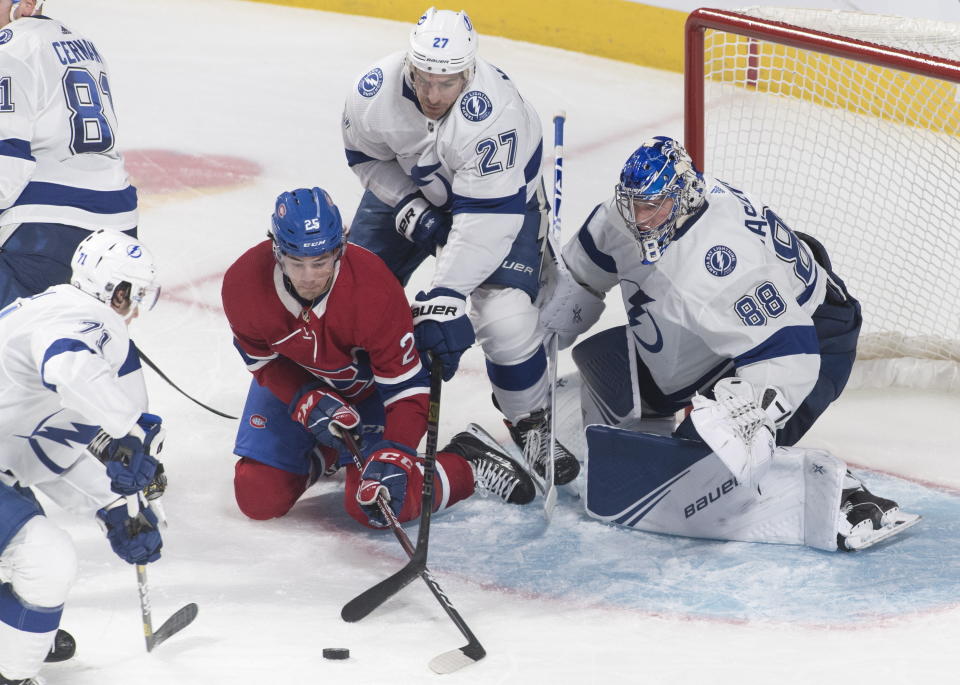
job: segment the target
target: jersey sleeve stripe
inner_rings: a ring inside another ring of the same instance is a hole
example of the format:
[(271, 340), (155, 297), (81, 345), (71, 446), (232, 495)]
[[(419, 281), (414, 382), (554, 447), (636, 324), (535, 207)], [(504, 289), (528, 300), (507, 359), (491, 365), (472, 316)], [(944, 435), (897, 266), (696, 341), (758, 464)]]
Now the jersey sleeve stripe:
[(606, 272), (614, 274), (617, 273), (616, 263), (613, 257), (601, 251), (597, 246), (587, 227), (594, 216), (601, 206), (599, 204), (593, 211), (579, 231), (578, 234), (578, 241), (586, 254), (596, 266)]
[(543, 141), (541, 138), (537, 147), (530, 159), (524, 167), (524, 175), (525, 181), (528, 185), (533, 181), (539, 178), (542, 163)]
[(497, 198), (474, 198), (453, 194), (452, 214), (462, 213), (475, 214), (524, 214), (526, 205), (526, 193), (525, 188), (521, 188), (515, 195)]
[(777, 331), (757, 346), (733, 359), (737, 368), (766, 360), (801, 354), (820, 354), (820, 348), (815, 329), (813, 325), (805, 326), (788, 326)]
[(129, 185), (124, 190), (106, 191), (93, 190), (46, 182), (29, 182), (13, 206), (34, 205), (61, 206), (72, 207), (100, 214), (117, 214), (137, 210), (137, 194), (135, 186)]
[(45, 367), (48, 361), (54, 357), (61, 354), (71, 352), (86, 352), (94, 354), (93, 350), (83, 342), (79, 340), (71, 338), (62, 338), (56, 340), (48, 347), (43, 356), (40, 367), (40, 372), (41, 382), (45, 387), (54, 392), (57, 392), (56, 386), (47, 382), (45, 376)]
[(345, 153), (347, 161), (349, 167), (353, 167), (360, 164), (373, 161), (378, 161), (371, 157), (360, 151), (345, 148)]
[(385, 407), (403, 399), (416, 396), (429, 394), (429, 389), (418, 385), (396, 393), (384, 398), (383, 403)]
[(278, 354), (274, 353), (266, 357), (260, 357), (248, 354), (243, 349), (235, 338), (233, 344), (243, 360), (248, 370), (252, 372), (261, 368), (274, 359), (278, 358)]
[(423, 364), (419, 364), (399, 376), (393, 377), (387, 377), (375, 375), (373, 377), (376, 383), (381, 384), (392, 385), (405, 382), (417, 376), (423, 372)]
[(122, 377), (142, 368), (138, 352), (132, 340), (130, 340), (128, 354), (124, 362), (118, 371), (118, 377)]
[(11, 138), (11, 139), (0, 140), (0, 156), (12, 157), (29, 161), (36, 161), (32, 154), (30, 142), (25, 140)]

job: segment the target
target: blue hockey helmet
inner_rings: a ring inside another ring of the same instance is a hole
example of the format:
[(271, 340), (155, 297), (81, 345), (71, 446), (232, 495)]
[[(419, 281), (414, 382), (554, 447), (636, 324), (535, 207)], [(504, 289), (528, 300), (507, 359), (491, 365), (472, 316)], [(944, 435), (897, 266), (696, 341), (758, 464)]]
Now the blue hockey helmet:
[(271, 226), (270, 235), (274, 243), (274, 251), (278, 258), (282, 255), (301, 257), (315, 257), (339, 249), (344, 243), (344, 234), (343, 225), (340, 213), (327, 192), (320, 188), (315, 187), (311, 189), (298, 189), (280, 194), (276, 199), (275, 210), (271, 217)]
[(671, 241), (680, 221), (692, 213), (702, 204), (704, 196), (703, 176), (696, 170), (689, 155), (678, 142), (668, 137), (658, 136), (644, 142), (629, 158), (623, 167), (615, 193), (618, 210), (627, 227), (639, 242), (646, 263), (657, 262)]

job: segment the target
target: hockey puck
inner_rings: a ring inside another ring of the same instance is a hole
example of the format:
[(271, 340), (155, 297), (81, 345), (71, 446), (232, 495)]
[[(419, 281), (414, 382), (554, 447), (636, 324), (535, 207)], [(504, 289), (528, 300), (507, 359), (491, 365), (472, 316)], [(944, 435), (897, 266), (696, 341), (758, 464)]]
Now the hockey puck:
[(340, 660), (348, 659), (350, 655), (349, 649), (343, 648), (324, 648), (322, 651), (322, 655), (325, 659)]

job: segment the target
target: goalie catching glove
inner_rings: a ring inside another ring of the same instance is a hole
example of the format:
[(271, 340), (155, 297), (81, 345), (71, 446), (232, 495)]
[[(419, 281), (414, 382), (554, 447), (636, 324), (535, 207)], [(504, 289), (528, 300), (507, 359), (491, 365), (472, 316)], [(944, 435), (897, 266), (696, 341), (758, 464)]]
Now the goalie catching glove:
[(381, 495), (397, 518), (401, 518), (404, 507), (409, 482), (417, 470), (417, 455), (415, 450), (403, 444), (391, 441), (382, 441), (374, 446), (370, 457), (364, 466), (356, 498), (361, 508), (367, 516), (371, 526), (381, 528), (389, 526), (377, 502)]
[(720, 379), (713, 387), (715, 401), (698, 394), (693, 397), (693, 410), (690, 417), (694, 426), (701, 437), (739, 481), (754, 489), (768, 469), (776, 447), (775, 438), (777, 427), (784, 424), (793, 411), (779, 390), (769, 385), (758, 392), (749, 382), (737, 377)]
[(452, 225), (452, 217), (449, 212), (437, 208), (430, 204), (419, 191), (405, 197), (397, 204), (394, 210), (394, 221), (397, 232), (429, 254), (435, 255), (437, 248), (446, 244), (447, 238)]
[(421, 353), (426, 352), (440, 359), (443, 368), (442, 375), (444, 381), (450, 381), (456, 372), (461, 355), (475, 342), (475, 335), (472, 324), (466, 314), (466, 297), (449, 288), (435, 288), (430, 291), (418, 293), (411, 308), (416, 346)]

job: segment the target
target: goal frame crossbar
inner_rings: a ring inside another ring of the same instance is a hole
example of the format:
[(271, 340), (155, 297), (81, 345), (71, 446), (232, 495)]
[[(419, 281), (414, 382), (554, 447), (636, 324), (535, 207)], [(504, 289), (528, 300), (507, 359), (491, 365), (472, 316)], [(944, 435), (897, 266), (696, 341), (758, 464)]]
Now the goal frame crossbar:
[(685, 23), (685, 44), (684, 105), (685, 109), (684, 144), (698, 168), (703, 168), (705, 163), (704, 112), (704, 50), (705, 32), (712, 29), (800, 49), (811, 50), (836, 57), (849, 59), (960, 84), (960, 62), (832, 34), (785, 23), (747, 16), (736, 12), (709, 8), (700, 8), (690, 13)]

